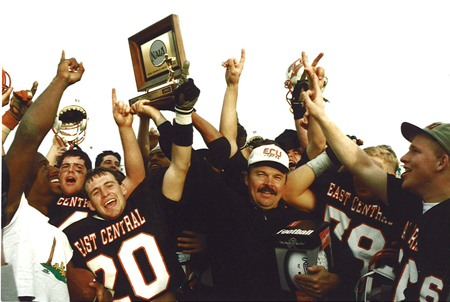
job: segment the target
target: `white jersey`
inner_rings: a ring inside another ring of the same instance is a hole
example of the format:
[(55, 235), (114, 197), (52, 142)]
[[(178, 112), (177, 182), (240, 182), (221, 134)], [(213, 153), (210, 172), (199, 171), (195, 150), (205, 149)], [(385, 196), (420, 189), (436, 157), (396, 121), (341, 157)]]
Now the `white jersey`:
[(65, 275), (66, 265), (72, 258), (73, 251), (64, 233), (48, 223), (48, 218), (37, 210), (29, 205), (25, 197), (22, 196), (19, 207), (12, 220), (3, 230), (3, 247), (6, 262), (13, 266), (18, 295), (19, 297), (24, 296), (35, 297), (35, 301), (70, 301)]

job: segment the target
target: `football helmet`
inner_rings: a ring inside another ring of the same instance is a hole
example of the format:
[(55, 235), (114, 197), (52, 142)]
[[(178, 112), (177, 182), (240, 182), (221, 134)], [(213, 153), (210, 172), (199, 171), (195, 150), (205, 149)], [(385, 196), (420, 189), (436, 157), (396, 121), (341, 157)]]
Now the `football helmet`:
[(9, 74), (2, 68), (2, 94), (6, 92), (11, 85), (11, 78)]
[(392, 300), (391, 293), (395, 276), (393, 269), (394, 263), (398, 257), (396, 249), (383, 249), (375, 254), (371, 259), (369, 263), (369, 271), (359, 279), (354, 290), (356, 298), (356, 301), (388, 301)]
[[(293, 280), (295, 275), (300, 274), (309, 274), (308, 267), (313, 266), (310, 262), (313, 259), (309, 259), (306, 251), (289, 250), (285, 256), (284, 262), (284, 266), (285, 278), (290, 289), (294, 291), (300, 291), (303, 289), (297, 285)], [(317, 266), (323, 266), (328, 271), (328, 261), (327, 256), (325, 251), (321, 249), (317, 254)]]
[[(290, 65), (287, 70), (286, 75), (286, 80), (284, 83), (284, 87), (289, 90), (286, 95), (286, 99), (289, 105), (291, 106), (290, 110), (293, 114), (292, 102), (296, 102), (299, 98), (301, 92), (309, 89), (309, 82), (307, 78), (307, 74), (304, 69), (304, 65), (303, 64), (302, 59), (299, 58)], [(324, 90), (328, 82), (328, 78), (325, 77), (324, 81), (324, 85), (322, 91)], [(323, 100), (327, 101), (326, 99)]]
[(88, 120), (86, 111), (80, 106), (76, 105), (70, 105), (65, 107), (61, 110), (56, 118), (52, 129), (55, 135), (59, 135), (63, 142), (69, 145), (71, 150), (77, 145), (84, 141), (86, 133), (87, 122)]

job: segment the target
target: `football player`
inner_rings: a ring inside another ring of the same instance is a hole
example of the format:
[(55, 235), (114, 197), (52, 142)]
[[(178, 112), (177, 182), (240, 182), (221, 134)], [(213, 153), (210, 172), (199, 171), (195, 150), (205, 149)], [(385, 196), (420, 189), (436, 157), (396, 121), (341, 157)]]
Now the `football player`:
[(65, 272), (70, 263), (72, 255), (72, 250), (64, 233), (48, 223), (47, 210), (48, 205), (53, 201), (56, 194), (60, 194), (59, 172), (57, 168), (50, 166), (46, 158), (37, 152), (38, 147), (52, 126), (60, 100), (65, 90), (71, 85), (79, 81), (84, 73), (84, 66), (73, 58), (67, 60), (63, 51), (55, 78), (27, 111), (20, 123), (14, 140), (5, 157), (5, 161), (10, 174), (10, 184), (7, 196), (7, 224), (3, 230), (3, 240), (2, 245), (5, 255), (5, 260), (13, 266), (19, 299), (25, 301), (70, 301), (65, 276)]
[[(406, 139), (411, 142), (408, 152), (400, 159), (404, 164), (405, 171), (402, 175), (403, 181), (387, 173), (372, 161), (370, 157), (354, 144), (328, 117), (323, 109), (323, 99), (321, 93), (307, 91), (303, 96), (310, 115), (316, 119), (321, 127), (329, 144), (342, 164), (382, 201), (389, 204), (394, 223), (406, 221), (401, 237), (399, 259), (400, 265), (396, 275), (396, 289), (393, 297), (393, 301), (408, 300), (448, 300), (450, 289), (450, 277), (448, 273), (450, 269), (450, 222), (448, 215), (450, 208), (450, 124), (436, 122), (422, 129), (409, 123), (402, 123), (401, 132)], [(318, 85), (317, 77), (309, 70), (308, 74), (313, 80), (314, 86)]]
[[(86, 172), (91, 169), (92, 165), (91, 161), (86, 153), (79, 149), (73, 149), (65, 152), (58, 160), (58, 165), (61, 170), (60, 178), (62, 194), (50, 207), (49, 214), (51, 218), (50, 223), (62, 229), (79, 220), (87, 217), (91, 211), (88, 207), (88, 199), (83, 190)], [(118, 126), (122, 144), (124, 148), (125, 164), (128, 173), (123, 182), (129, 193), (126, 197), (130, 194), (145, 177), (145, 170), (138, 145), (133, 143), (134, 133), (131, 128), (132, 120), (128, 107), (122, 102), (117, 102), (116, 92), (114, 88), (112, 91), (112, 100), (113, 116)]]
[[(176, 256), (176, 235), (171, 214), (182, 196), (185, 179), (190, 166), (191, 148), (193, 136), (191, 112), (200, 92), (194, 85), (190, 79), (185, 86), (181, 85), (182, 93), (177, 103), (175, 123), (173, 131), (173, 141), (171, 162), (169, 167), (150, 174), (147, 179), (138, 186), (134, 192), (129, 192), (117, 176), (116, 171), (101, 167), (95, 169), (87, 174), (84, 187), (90, 199), (88, 207), (97, 213), (70, 226), (65, 231), (74, 250), (73, 262), (75, 267), (87, 268), (93, 272), (106, 288), (114, 291), (114, 298), (118, 300), (126, 299), (132, 301), (160, 299), (165, 300), (175, 300), (174, 290), (184, 281), (184, 275)], [(127, 143), (138, 145), (133, 132), (134, 141)], [(123, 118), (132, 118), (130, 113)], [(129, 112), (128, 108), (121, 112)]]

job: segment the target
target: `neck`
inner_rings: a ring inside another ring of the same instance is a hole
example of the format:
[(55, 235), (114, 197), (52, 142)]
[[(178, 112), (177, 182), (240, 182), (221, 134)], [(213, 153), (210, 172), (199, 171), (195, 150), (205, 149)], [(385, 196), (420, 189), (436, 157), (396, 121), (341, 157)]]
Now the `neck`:
[(47, 216), (48, 212), (48, 207), (51, 202), (54, 201), (54, 196), (49, 194), (47, 195), (37, 194), (33, 194), (32, 190), (28, 195), (26, 195), (27, 200), (30, 206), (34, 207), (36, 209), (44, 215)]
[(424, 202), (427, 203), (439, 203), (445, 201), (450, 198), (450, 182), (446, 183), (437, 185), (429, 185), (430, 189), (425, 192), (422, 196)]

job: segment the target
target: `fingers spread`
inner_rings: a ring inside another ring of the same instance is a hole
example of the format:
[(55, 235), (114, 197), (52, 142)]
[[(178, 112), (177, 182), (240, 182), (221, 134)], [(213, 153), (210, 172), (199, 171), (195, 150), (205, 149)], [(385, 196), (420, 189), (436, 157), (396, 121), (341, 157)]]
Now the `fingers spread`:
[(324, 53), (320, 53), (315, 59), (312, 64), (311, 66), (314, 67), (316, 67), (321, 58), (323, 57)]

